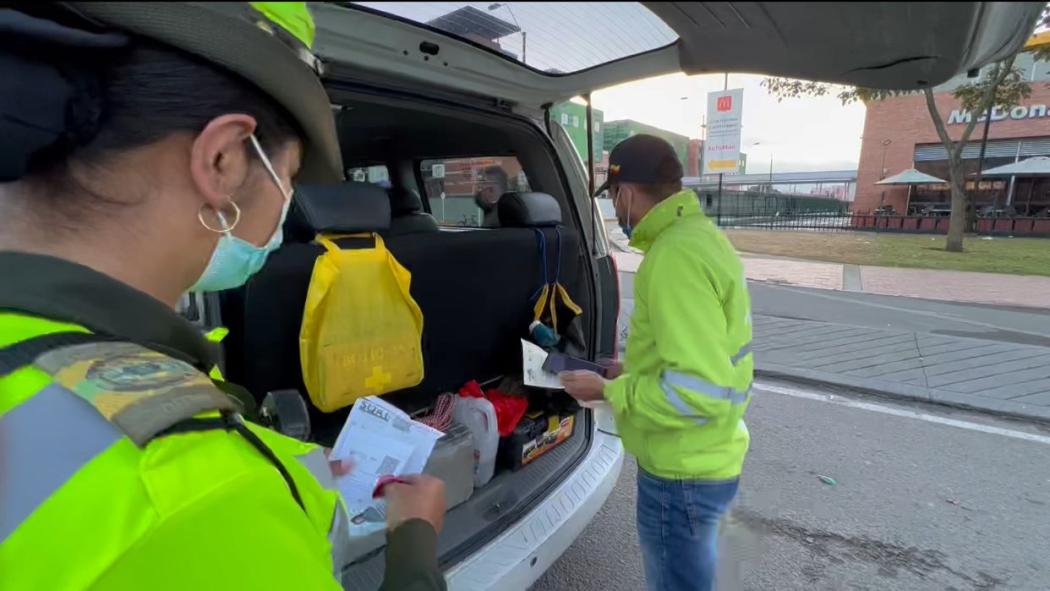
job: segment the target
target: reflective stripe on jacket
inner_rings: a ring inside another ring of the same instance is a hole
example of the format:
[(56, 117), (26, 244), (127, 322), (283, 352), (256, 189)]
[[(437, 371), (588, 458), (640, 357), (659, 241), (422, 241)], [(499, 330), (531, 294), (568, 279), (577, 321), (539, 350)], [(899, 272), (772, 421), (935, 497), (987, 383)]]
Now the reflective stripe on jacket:
[[(319, 448), (253, 425), (247, 425), (275, 455), (295, 483), (304, 507), (297, 505), (276, 466), (238, 432), (216, 429), (160, 436), (139, 448), (85, 399), (34, 366), (26, 366), (0, 378), (0, 576), (6, 589), (341, 589), (333, 570), (343, 563), (348, 525), (325, 458)], [(79, 326), (13, 313), (0, 313), (0, 347), (47, 333), (85, 330)]]
[(753, 374), (750, 303), (742, 264), (730, 242), (701, 211), (699, 199), (692, 190), (685, 190), (656, 205), (634, 229), (631, 245), (645, 251), (645, 257), (634, 279), (634, 309), (631, 319), (623, 375), (606, 386), (605, 395), (613, 407), (625, 448), (637, 457), (640, 467), (654, 475), (672, 479), (724, 480), (739, 476), (750, 438), (742, 418), (748, 405)]

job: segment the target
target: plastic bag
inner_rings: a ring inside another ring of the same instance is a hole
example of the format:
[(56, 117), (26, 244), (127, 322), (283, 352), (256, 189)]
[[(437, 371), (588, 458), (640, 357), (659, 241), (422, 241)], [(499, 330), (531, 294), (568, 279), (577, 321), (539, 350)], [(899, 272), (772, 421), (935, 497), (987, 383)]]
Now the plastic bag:
[(420, 309), (409, 293), (411, 275), (387, 250), (381, 237), (374, 235), (374, 248), (341, 250), (332, 240), (340, 237), (318, 236), (317, 241), (327, 249), (315, 263), (308, 292), (300, 334), (300, 358), (304, 381), (311, 400), (321, 411), (330, 412), (345, 407), (362, 397), (387, 393), (419, 384), (423, 380), (424, 368), (421, 345), (423, 318)]

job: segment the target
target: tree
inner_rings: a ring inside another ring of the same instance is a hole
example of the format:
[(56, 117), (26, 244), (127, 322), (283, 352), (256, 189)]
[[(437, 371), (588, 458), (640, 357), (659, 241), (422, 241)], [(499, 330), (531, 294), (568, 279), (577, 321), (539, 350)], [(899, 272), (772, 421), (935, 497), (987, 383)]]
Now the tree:
[(967, 196), (965, 190), (965, 171), (961, 153), (980, 119), (976, 114), (983, 114), (986, 120), (990, 118), (992, 107), (1007, 109), (1017, 105), (1019, 101), (1030, 96), (1031, 88), (1019, 68), (1014, 66), (1015, 55), (987, 68), (977, 80), (963, 84), (953, 91), (953, 96), (959, 100), (962, 108), (971, 114), (957, 142), (951, 139), (934, 99), (933, 89), (928, 87), (915, 91), (872, 89), (782, 78), (766, 78), (762, 84), (779, 100), (809, 96), (826, 96), (833, 93), (844, 105), (860, 100), (865, 103), (907, 94), (922, 93), (933, 124), (948, 155), (951, 196), (951, 214), (946, 245), (948, 251), (961, 252), (966, 224)]

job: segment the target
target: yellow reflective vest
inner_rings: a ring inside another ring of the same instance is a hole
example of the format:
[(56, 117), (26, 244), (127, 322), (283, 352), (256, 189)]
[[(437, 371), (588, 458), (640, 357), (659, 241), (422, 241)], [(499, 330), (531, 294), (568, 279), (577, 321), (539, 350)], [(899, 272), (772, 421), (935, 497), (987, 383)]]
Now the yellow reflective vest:
[[(332, 560), (346, 534), (345, 513), (334, 489), (327, 461), (319, 448), (253, 425), (246, 425), (280, 462), (297, 489), (298, 505), (279, 469), (237, 430), (208, 429), (161, 435), (139, 446), (101, 413), (105, 405), (59, 383), (51, 374), (29, 364), (0, 377), (0, 585), (4, 589), (154, 589), (341, 589), (334, 572), (342, 557)], [(131, 356), (79, 376), (94, 384), (104, 382), (120, 396), (132, 397), (152, 369), (154, 382), (178, 378), (180, 360), (158, 370), (155, 356), (142, 363)], [(87, 332), (80, 326), (9, 312), (0, 314), (0, 348), (48, 333)]]
[(666, 479), (723, 480), (739, 476), (750, 439), (742, 417), (749, 403), (753, 369), (750, 302), (742, 264), (729, 241), (702, 212), (698, 197), (692, 190), (685, 190), (660, 202), (647, 213), (634, 230), (630, 244), (646, 252), (634, 280), (634, 303), (622, 376), (606, 385), (605, 396), (612, 405), (625, 448), (637, 457), (640, 468)]

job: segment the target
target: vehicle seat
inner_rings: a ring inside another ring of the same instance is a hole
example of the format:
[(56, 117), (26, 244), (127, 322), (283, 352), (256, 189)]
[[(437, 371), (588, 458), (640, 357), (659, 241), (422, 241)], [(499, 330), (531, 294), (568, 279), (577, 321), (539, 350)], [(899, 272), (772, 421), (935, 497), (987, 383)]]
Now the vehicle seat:
[[(420, 385), (384, 397), (408, 408), (421, 408), (442, 392), (454, 391), (471, 379), (483, 381), (521, 371), (520, 338), (527, 337), (534, 298), (543, 281), (543, 263), (537, 243), (538, 231), (553, 245), (560, 231), (562, 242), (560, 265), (562, 282), (586, 312), (588, 297), (579, 235), (574, 229), (556, 226), (562, 218), (557, 201), (547, 194), (523, 193), (509, 198), (501, 229), (389, 235), (385, 246), (411, 274), (411, 294), (425, 316), (422, 344), (426, 375)], [(299, 353), (299, 336), (303, 310), (314, 263), (324, 248), (307, 242), (286, 242), (244, 288), (223, 294), (223, 320), (231, 332), (224, 343), (227, 356), (227, 378), (249, 389), (258, 398), (273, 390), (297, 389), (305, 395)], [(390, 202), (385, 190), (366, 183), (346, 183), (329, 188), (300, 187), (296, 194), (295, 216), (290, 212), (287, 229), (300, 236), (313, 236), (317, 231), (348, 233), (367, 231), (387, 232), (390, 228)], [(313, 430), (319, 440), (330, 444), (345, 420), (348, 409), (325, 414), (310, 405)], [(368, 238), (349, 238), (336, 241), (343, 249), (371, 243)], [(556, 268), (554, 249), (547, 248), (548, 268)]]
[[(317, 233), (335, 234), (382, 233), (389, 230), (390, 222), (389, 198), (383, 188), (367, 182), (346, 182), (332, 185), (297, 185), (284, 229), (286, 238), (283, 245), (269, 256), (264, 267), (241, 288), (224, 292), (220, 296), (222, 322), (231, 331), (223, 342), (227, 378), (251, 391), (260, 400), (269, 390), (296, 389), (305, 395), (299, 355), (299, 335), (307, 293), (316, 259), (324, 252), (324, 247), (312, 242)], [(340, 239), (336, 242), (343, 248), (372, 246), (370, 237)]]
[(417, 192), (411, 189), (403, 187), (392, 187), (389, 192), (392, 217), (390, 226), (389, 235), (393, 236), (423, 233), (434, 233), (439, 232), (439, 227), (435, 219), (423, 210), (422, 200)]

